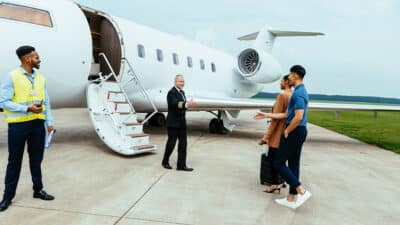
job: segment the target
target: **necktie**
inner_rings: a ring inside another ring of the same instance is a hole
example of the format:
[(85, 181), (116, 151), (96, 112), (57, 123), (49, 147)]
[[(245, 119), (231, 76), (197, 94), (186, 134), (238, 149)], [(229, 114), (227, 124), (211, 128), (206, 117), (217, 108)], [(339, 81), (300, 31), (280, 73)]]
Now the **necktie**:
[(183, 90), (181, 90), (179, 91), (182, 96), (184, 101), (186, 101), (185, 95)]

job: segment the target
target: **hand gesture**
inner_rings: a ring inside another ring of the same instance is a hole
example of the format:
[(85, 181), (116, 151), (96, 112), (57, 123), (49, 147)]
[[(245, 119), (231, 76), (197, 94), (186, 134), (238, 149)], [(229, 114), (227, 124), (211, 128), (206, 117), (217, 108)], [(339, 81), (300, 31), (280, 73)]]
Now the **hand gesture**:
[(254, 121), (255, 120), (265, 119), (266, 118), (265, 114), (267, 114), (262, 112), (257, 112), (253, 117)]
[(196, 107), (196, 103), (197, 102), (193, 101), (193, 99), (190, 99), (189, 103), (188, 101), (188, 107), (191, 108), (192, 108)]

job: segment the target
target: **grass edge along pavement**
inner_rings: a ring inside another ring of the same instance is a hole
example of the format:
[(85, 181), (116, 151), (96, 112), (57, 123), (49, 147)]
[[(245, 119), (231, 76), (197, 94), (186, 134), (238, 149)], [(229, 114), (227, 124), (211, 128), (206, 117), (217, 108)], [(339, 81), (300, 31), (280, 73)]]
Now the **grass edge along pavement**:
[(381, 111), (377, 113), (377, 117), (375, 117), (374, 112), (368, 111), (344, 111), (339, 113), (338, 117), (334, 111), (308, 111), (308, 122), (362, 141), (369, 144), (375, 145), (394, 152), (400, 154), (400, 112), (385, 112)]

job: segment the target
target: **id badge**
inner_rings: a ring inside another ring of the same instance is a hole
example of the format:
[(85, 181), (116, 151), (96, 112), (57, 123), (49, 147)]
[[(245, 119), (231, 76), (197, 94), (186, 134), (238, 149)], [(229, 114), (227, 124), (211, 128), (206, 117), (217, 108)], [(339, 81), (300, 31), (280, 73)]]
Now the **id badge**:
[(37, 95), (37, 91), (32, 89), (31, 91), (30, 89), (30, 95)]

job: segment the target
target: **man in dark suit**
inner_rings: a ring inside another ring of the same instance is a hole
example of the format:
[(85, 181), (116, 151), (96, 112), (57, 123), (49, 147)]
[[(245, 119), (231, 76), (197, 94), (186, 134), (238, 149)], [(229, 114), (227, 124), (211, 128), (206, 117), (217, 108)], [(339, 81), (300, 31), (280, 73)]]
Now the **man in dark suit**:
[(175, 86), (171, 88), (167, 95), (168, 109), (168, 113), (166, 123), (168, 130), (168, 138), (165, 149), (162, 165), (165, 169), (172, 169), (169, 163), (169, 158), (172, 153), (174, 148), (176, 144), (177, 139), (179, 139), (178, 149), (178, 153), (177, 170), (188, 171), (193, 171), (193, 168), (186, 167), (186, 158), (187, 136), (186, 124), (185, 113), (187, 109), (195, 107), (195, 103), (193, 100), (187, 101), (184, 91), (182, 90), (184, 86), (184, 79), (183, 75), (178, 74), (175, 78)]

